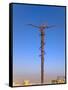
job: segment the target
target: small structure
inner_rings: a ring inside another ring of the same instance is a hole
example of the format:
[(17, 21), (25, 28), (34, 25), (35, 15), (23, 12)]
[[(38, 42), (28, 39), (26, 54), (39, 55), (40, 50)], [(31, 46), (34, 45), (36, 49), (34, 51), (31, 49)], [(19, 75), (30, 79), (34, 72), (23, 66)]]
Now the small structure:
[(17, 82), (13, 82), (13, 86), (21, 86), (21, 84)]
[(57, 84), (57, 80), (52, 80), (51, 83), (53, 84)]
[(24, 80), (23, 85), (26, 86), (30, 85), (30, 84), (29, 80)]
[(65, 83), (65, 77), (59, 76), (58, 76), (56, 80), (52, 80), (51, 83), (54, 84), (58, 84)]

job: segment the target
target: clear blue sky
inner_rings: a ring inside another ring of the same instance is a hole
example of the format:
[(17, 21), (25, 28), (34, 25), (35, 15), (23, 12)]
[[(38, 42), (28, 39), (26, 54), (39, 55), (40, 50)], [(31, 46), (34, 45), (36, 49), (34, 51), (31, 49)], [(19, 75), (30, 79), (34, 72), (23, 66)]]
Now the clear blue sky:
[[(39, 29), (26, 25), (31, 23), (35, 25), (41, 25), (43, 23), (47, 23), (49, 25), (56, 25), (56, 27), (48, 29), (45, 30), (45, 53), (46, 51), (45, 58), (45, 62), (44, 60), (45, 67), (44, 65), (45, 71), (45, 76), (46, 74), (48, 79), (51, 75), (56, 77), (57, 76), (64, 76), (65, 70), (65, 8), (63, 7), (58, 7), (42, 6), (37, 6), (27, 5), (13, 4), (13, 66), (14, 74), (13, 72), (14, 78), (14, 79), (18, 81), (20, 79), (24, 80), (25, 79), (30, 79), (28, 78), (32, 77), (37, 80), (37, 77), (39, 77), (38, 80), (40, 80), (40, 72), (41, 60), (39, 54), (40, 56), (40, 34)], [(20, 77), (22, 78), (19, 78)]]

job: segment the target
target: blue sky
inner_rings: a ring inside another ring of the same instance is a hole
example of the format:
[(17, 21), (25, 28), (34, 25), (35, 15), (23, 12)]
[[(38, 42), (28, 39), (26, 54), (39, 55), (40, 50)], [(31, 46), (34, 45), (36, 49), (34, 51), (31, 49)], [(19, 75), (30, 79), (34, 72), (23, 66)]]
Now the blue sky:
[(43, 6), (39, 6), (18, 4), (13, 4), (13, 71), (14, 79), (18, 81), (19, 80), (18, 78), (21, 77), (20, 79), (24, 80), (24, 79), (28, 79), (33, 76), (33, 79), (34, 77), (37, 81), (37, 77), (39, 77), (38, 80), (40, 80), (40, 70), (41, 60), (39, 55), (41, 54), (40, 51), (40, 34), (39, 29), (26, 25), (28, 24), (41, 25), (43, 23), (50, 25), (56, 25), (55, 27), (48, 29), (45, 30), (45, 53), (46, 51), (44, 65), (45, 72), (45, 76), (46, 74), (48, 79), (50, 75), (54, 76), (56, 79), (56, 76), (64, 76), (65, 70), (65, 8), (63, 7), (57, 7)]

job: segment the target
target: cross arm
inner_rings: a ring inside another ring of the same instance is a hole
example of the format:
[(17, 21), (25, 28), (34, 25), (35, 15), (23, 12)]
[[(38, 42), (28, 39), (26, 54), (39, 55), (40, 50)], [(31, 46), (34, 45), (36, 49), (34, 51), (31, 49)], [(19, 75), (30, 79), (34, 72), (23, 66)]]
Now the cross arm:
[(37, 28), (39, 28), (41, 27), (31, 24), (26, 24)]
[(47, 28), (51, 28), (56, 26), (54, 25), (50, 25), (50, 26), (45, 27)]

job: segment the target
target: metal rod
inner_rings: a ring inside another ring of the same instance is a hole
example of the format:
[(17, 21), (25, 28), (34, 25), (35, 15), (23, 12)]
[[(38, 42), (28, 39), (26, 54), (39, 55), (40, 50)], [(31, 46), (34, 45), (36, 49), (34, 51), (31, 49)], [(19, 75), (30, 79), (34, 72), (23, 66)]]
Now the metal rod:
[(42, 29), (40, 30), (41, 34), (41, 84), (45, 83), (44, 82), (44, 29)]

